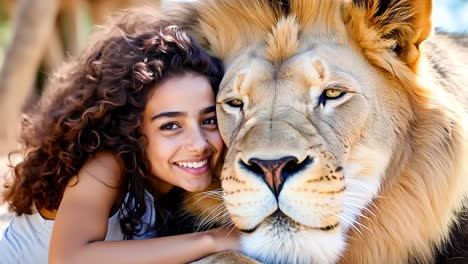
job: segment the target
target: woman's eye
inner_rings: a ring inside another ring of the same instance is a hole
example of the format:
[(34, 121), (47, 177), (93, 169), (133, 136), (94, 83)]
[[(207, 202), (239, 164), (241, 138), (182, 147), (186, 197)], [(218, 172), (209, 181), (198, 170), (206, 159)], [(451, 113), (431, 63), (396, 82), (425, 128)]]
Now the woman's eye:
[(162, 130), (174, 130), (178, 128), (180, 128), (180, 126), (179, 126), (175, 123), (168, 123), (163, 125), (159, 128)]
[(205, 120), (204, 120), (202, 124), (205, 125), (217, 125), (217, 121), (216, 118), (212, 117), (214, 118), (209, 118)]

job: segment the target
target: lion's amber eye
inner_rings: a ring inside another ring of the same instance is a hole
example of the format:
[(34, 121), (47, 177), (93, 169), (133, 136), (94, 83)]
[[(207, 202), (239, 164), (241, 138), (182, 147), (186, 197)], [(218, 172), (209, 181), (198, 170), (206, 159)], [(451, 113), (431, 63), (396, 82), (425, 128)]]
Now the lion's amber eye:
[(343, 96), (343, 91), (336, 89), (329, 89), (325, 90), (325, 96), (329, 99), (334, 99), (340, 97), (342, 94)]
[(346, 92), (339, 89), (335, 89), (332, 88), (324, 90), (318, 99), (318, 105), (322, 105), (325, 106), (327, 101), (330, 100), (334, 100), (339, 98), (345, 95), (346, 93)]
[(243, 102), (239, 99), (233, 99), (231, 100), (230, 100), (226, 102), (229, 106), (234, 107), (241, 107), (243, 106)]

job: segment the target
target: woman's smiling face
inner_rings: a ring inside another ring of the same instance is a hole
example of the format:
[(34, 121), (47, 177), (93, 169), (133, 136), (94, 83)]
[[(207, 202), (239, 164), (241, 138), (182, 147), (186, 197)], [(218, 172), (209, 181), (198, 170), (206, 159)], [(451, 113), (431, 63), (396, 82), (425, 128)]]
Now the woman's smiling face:
[(156, 179), (156, 191), (163, 194), (168, 192), (174, 185), (191, 192), (204, 190), (210, 183), (215, 166), (219, 160), (224, 146), (218, 130), (215, 111), (215, 96), (212, 88), (206, 77), (191, 72), (168, 78), (157, 85), (146, 106), (144, 113), (143, 132), (148, 139), (147, 155), (152, 167), (152, 172)]

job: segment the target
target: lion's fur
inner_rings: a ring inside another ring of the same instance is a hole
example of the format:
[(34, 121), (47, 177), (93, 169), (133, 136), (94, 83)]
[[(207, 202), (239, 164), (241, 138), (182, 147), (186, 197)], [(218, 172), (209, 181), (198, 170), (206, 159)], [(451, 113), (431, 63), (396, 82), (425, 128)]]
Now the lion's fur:
[[(168, 17), (187, 28), (211, 53), (223, 59), (227, 72), (221, 88), (220, 99), (224, 98), (226, 92), (240, 94), (249, 99), (242, 117), (232, 118), (221, 106), (220, 129), (229, 149), (247, 155), (262, 155), (275, 158), (275, 153), (294, 153), (300, 147), (300, 137), (315, 134), (316, 130), (293, 131), (288, 135), (272, 127), (267, 134), (261, 125), (266, 114), (274, 119), (269, 124), (282, 127), (282, 121), (275, 122), (274, 118), (284, 118), (279, 106), (258, 100), (283, 95), (280, 88), (271, 89), (272, 82), (287, 90), (303, 84), (307, 87), (321, 83), (333, 69), (323, 63), (334, 63), (322, 58), (335, 58), (361, 85), (380, 84), (368, 92), (370, 97), (378, 101), (369, 101), (369, 109), (382, 112), (370, 113), (365, 122), (354, 115), (342, 113), (353, 125), (345, 128), (360, 130), (355, 134), (342, 132), (338, 119), (326, 119), (332, 128), (326, 132), (346, 135), (342, 145), (330, 145), (329, 150), (345, 168), (344, 181), (349, 189), (353, 188), (352, 179), (346, 179), (347, 165), (356, 162), (362, 175), (375, 175), (375, 187), (370, 178), (361, 179), (378, 192), (356, 215), (359, 224), (346, 230), (346, 247), (337, 250), (336, 255), (309, 260), (348, 263), (383, 263), (432, 262), (437, 253), (449, 240), (450, 231), (459, 221), (468, 192), (468, 108), (467, 49), (458, 45), (447, 35), (433, 34), (431, 22), (432, 2), (423, 0), (389, 1), (365, 0), (345, 1), (294, 0), (280, 1), (206, 0), (185, 4), (168, 12)], [(258, 195), (261, 184), (232, 168), (237, 160), (228, 153), (222, 177), (224, 192), (234, 222), (241, 227), (250, 221), (238, 215), (246, 204), (251, 194)], [(300, 105), (294, 110), (310, 107), (313, 101), (302, 97), (296, 101), (282, 98), (277, 100)], [(260, 255), (256, 255), (247, 249), (247, 253), (266, 261), (305, 260), (296, 255), (291, 259)], [(210, 219), (206, 207), (191, 202), (187, 208)], [(333, 56), (327, 49), (340, 49), (349, 60)], [(316, 59), (310, 63), (300, 57), (311, 50)], [(292, 115), (285, 119), (293, 124), (305, 121)], [(231, 197), (236, 192), (240, 193), (237, 202)], [(332, 197), (347, 200), (346, 194)], [(341, 188), (338, 182), (327, 187)], [(381, 122), (378, 127), (372, 127), (372, 122)], [(333, 222), (335, 218), (327, 218), (324, 222)], [(354, 107), (349, 113), (360, 113)], [(281, 140), (291, 142), (286, 147)], [(295, 96), (295, 90), (290, 90), (291, 97)], [(306, 119), (317, 126), (313, 119)], [(255, 138), (251, 135), (259, 130)]]

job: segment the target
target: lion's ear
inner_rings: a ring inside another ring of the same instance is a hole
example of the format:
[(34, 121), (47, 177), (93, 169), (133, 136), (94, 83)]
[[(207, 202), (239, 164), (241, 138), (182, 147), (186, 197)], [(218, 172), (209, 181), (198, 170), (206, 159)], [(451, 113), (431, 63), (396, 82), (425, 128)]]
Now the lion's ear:
[[(431, 19), (432, 11), (432, 0), (353, 0), (354, 10), (351, 15), (357, 15), (364, 19), (368, 29), (372, 31), (367, 34), (376, 34), (373, 39), (379, 42), (373, 44), (383, 47), (397, 56), (413, 70), (416, 68), (420, 53), (420, 45), (425, 39), (429, 37), (432, 31), (432, 23)], [(373, 43), (367, 43), (369, 46)]]

